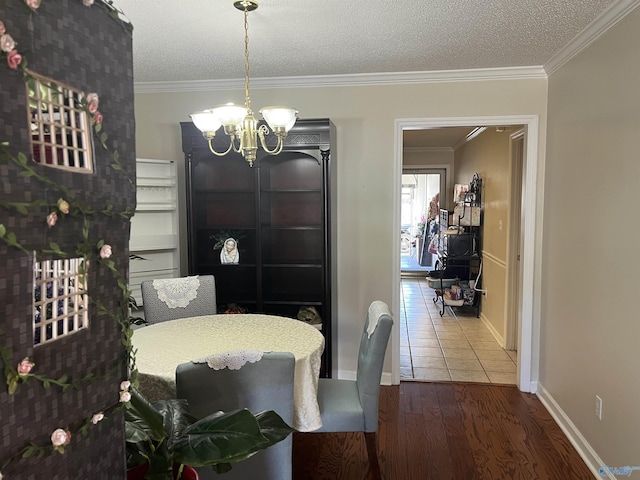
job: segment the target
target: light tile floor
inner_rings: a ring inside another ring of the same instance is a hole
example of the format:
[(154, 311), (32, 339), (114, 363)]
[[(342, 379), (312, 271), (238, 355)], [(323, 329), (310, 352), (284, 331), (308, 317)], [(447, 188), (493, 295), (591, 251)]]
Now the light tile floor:
[(401, 332), (400, 369), (401, 381), (460, 381), (511, 384), (516, 384), (516, 352), (504, 350), (498, 343), (480, 319), (475, 317), (474, 313), (466, 313), (461, 309), (446, 308), (443, 316), (440, 315), (441, 304), (434, 304), (435, 293), (423, 277), (404, 277), (401, 281), (401, 303), (400, 322)]

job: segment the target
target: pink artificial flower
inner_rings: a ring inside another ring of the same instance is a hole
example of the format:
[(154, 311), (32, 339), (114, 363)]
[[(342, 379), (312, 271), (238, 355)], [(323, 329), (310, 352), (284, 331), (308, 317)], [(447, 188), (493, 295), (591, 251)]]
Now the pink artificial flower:
[(25, 0), (25, 2), (31, 9), (35, 10), (39, 8), (41, 1), (42, 0)]
[(70, 443), (71, 437), (71, 432), (67, 429), (63, 429), (59, 428), (54, 431), (51, 436), (51, 441), (54, 449), (60, 453), (64, 453), (64, 447)]
[(103, 412), (98, 412), (92, 416), (91, 422), (95, 425), (104, 419), (104, 415)]
[(4, 34), (0, 36), (0, 49), (3, 51), (8, 53), (15, 49), (16, 45), (16, 43), (13, 39), (9, 34)]
[(93, 118), (93, 123), (97, 125), (102, 123), (103, 119), (103, 115), (98, 112), (96, 112)]
[(120, 390), (122, 390), (124, 391), (129, 389), (131, 385), (131, 382), (127, 380), (123, 381), (122, 381), (120, 385)]
[(22, 57), (15, 49), (8, 53), (7, 60), (8, 65), (10, 68), (15, 70), (20, 65), (22, 60)]
[(94, 1), (95, 0), (83, 0), (83, 5), (85, 6), (89, 6), (93, 5)]
[(99, 97), (97, 93), (89, 93), (86, 98), (86, 101), (89, 106), (90, 112), (93, 104), (94, 106), (95, 104), (94, 110), (90, 113), (94, 113), (97, 109), (99, 105)]
[(28, 357), (26, 357), (18, 364), (17, 369), (17, 371), (20, 376), (25, 376), (29, 374), (34, 366), (35, 366), (35, 363), (31, 362)]
[(112, 248), (110, 245), (106, 244), (101, 247), (99, 254), (102, 259), (106, 259), (110, 257), (112, 254)]
[(61, 198), (59, 198), (57, 202), (57, 206), (60, 211), (65, 214), (69, 214), (69, 207), (70, 209), (68, 202)]
[(0, 23), (0, 36), (5, 34), (6, 33), (6, 29), (3, 22), (1, 20)]
[(49, 227), (53, 227), (57, 222), (58, 217), (57, 216), (56, 212), (51, 212), (47, 217), (47, 224)]
[(122, 403), (126, 403), (130, 401), (131, 400), (131, 396), (130, 392), (126, 391), (122, 391), (121, 393), (120, 391), (120, 400), (118, 400)]

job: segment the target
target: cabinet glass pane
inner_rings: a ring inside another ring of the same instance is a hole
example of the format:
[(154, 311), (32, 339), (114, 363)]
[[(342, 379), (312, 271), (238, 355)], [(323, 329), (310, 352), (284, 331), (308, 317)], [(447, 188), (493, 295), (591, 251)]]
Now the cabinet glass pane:
[(288, 263), (323, 264), (324, 243), (323, 232), (319, 227), (312, 229), (267, 229), (263, 230), (263, 242), (262, 251), (264, 263)]
[(265, 302), (272, 301), (320, 302), (322, 301), (324, 291), (323, 286), (323, 281), (322, 268), (318, 267), (263, 267), (263, 295)]
[(263, 193), (263, 199), (261, 209), (261, 224), (265, 226), (318, 226), (322, 224), (323, 207), (322, 194), (319, 192), (272, 192), (267, 194)]
[(301, 152), (286, 152), (275, 157), (263, 162), (260, 169), (262, 189), (280, 189), (284, 190), (291, 189), (321, 189), (323, 181), (323, 169), (321, 164), (314, 158)]
[(244, 190), (251, 191), (254, 187), (254, 179), (255, 173), (240, 156), (233, 156), (232, 157), (210, 158), (196, 163), (192, 173), (193, 183), (196, 190), (212, 189), (221, 190)]
[(250, 228), (255, 226), (255, 214), (254, 193), (229, 193), (211, 192), (209, 193), (199, 193), (194, 199), (194, 205), (196, 222), (197, 226), (202, 227), (210, 226), (241, 227)]
[[(241, 265), (221, 265), (214, 267), (206, 267), (200, 268), (198, 274), (211, 274), (215, 276), (216, 290), (216, 301), (219, 306), (231, 303), (235, 303), (246, 306), (249, 304), (255, 305), (255, 301), (257, 293), (256, 280), (256, 270), (255, 266)], [(252, 306), (251, 311), (255, 311), (255, 306)]]

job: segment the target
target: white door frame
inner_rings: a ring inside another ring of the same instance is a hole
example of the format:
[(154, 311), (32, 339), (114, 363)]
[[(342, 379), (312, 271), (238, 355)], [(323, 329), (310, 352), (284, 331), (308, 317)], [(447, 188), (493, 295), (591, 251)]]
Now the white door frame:
[[(520, 300), (520, 286), (522, 282), (522, 276), (520, 256), (523, 237), (520, 225), (523, 216), (522, 211), (523, 202), (522, 198), (523, 188), (522, 181), (523, 177), (522, 170), (525, 161), (526, 145), (526, 137), (524, 129), (520, 129), (510, 134), (510, 161), (509, 216), (509, 228), (507, 244), (507, 262), (508, 268), (506, 285), (510, 285), (506, 296), (505, 339), (505, 348), (511, 350), (518, 349), (518, 327), (520, 323), (518, 317), (521, 311)], [(522, 141), (522, 152), (518, 146)]]
[[(541, 237), (540, 232), (536, 232), (538, 201), (542, 204), (542, 198), (537, 198), (537, 178), (540, 159), (538, 146), (539, 140), (539, 115), (505, 115), (501, 116), (419, 118), (395, 119), (394, 145), (393, 214), (393, 232), (400, 231), (400, 190), (402, 174), (403, 144), (403, 130), (457, 126), (485, 126), (524, 125), (527, 140), (525, 164), (523, 168), (523, 200), (521, 226), (523, 235), (522, 266), (522, 299), (520, 317), (517, 379), (519, 390), (526, 392), (535, 392), (537, 388), (537, 378), (539, 355), (539, 294), (537, 299), (534, 292), (539, 292), (539, 275), (536, 276), (535, 266), (540, 264), (535, 254), (539, 251)], [(392, 253), (395, 267), (392, 273), (392, 312), (400, 312), (400, 235), (394, 235)], [(400, 346), (399, 321), (393, 327), (391, 342), (392, 364), (392, 382), (398, 385), (400, 381)]]

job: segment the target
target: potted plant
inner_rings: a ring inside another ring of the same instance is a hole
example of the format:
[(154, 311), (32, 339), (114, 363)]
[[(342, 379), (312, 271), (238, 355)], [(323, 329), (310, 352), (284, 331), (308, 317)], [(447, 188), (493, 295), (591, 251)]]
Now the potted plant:
[(233, 468), (231, 464), (245, 459), (257, 452), (285, 439), (294, 430), (285, 423), (279, 415), (271, 410), (254, 415), (245, 408), (229, 412), (217, 412), (198, 420), (189, 413), (187, 401), (179, 399), (163, 400), (150, 404), (135, 387), (130, 387), (131, 396), (129, 404), (125, 411), (126, 445), (128, 473), (128, 479), (166, 480), (179, 479), (185, 480), (198, 479), (197, 474), (188, 467), (210, 467), (218, 473), (224, 473)]

